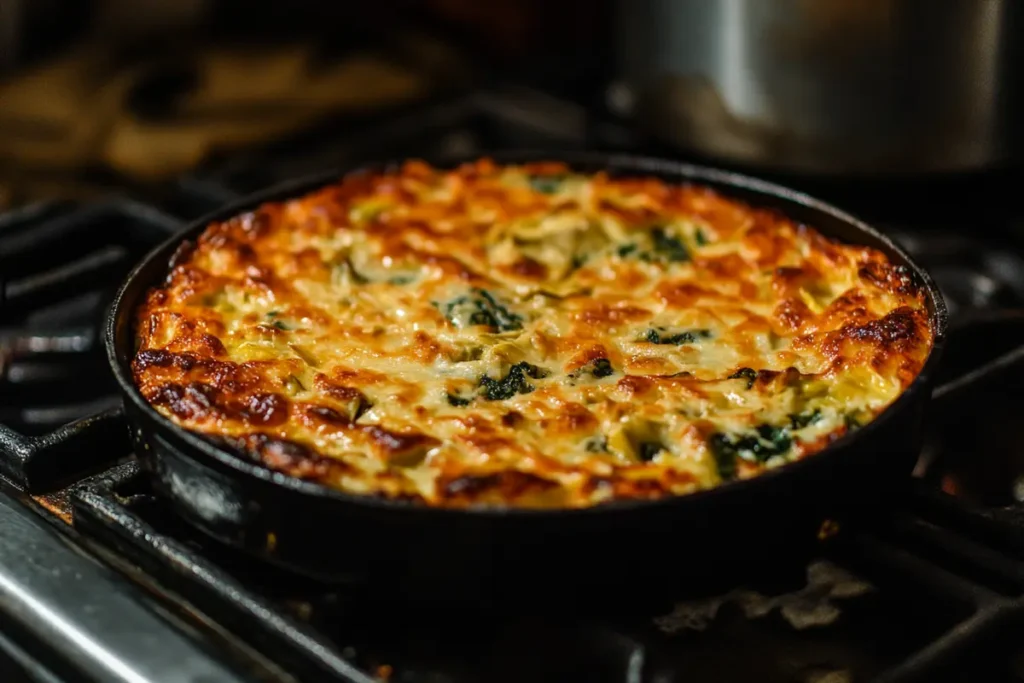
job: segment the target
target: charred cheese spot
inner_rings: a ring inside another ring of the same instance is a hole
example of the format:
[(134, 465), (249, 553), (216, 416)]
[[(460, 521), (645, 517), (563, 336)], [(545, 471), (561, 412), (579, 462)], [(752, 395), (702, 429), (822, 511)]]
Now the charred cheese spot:
[(502, 167), (484, 159), (446, 172), (416, 161), (386, 172), (357, 174), (296, 199), (273, 203), (208, 227), (196, 241), (182, 244), (170, 260), (167, 277), (138, 307), (133, 373), (142, 396), (165, 416), (277, 471), (353, 493), (438, 506), (586, 507), (617, 500), (683, 495), (812, 455), (883, 411), (917, 375), (933, 345), (924, 294), (910, 272), (871, 248), (840, 244), (773, 211), (760, 210), (697, 185), (674, 186), (653, 178), (582, 175), (557, 162)]

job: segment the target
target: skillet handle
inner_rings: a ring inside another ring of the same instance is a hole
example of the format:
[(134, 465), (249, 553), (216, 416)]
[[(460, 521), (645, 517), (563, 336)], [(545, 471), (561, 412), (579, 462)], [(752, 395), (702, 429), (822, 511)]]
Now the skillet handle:
[(946, 345), (935, 387), (932, 393), (932, 410), (942, 414), (959, 404), (975, 391), (989, 387), (995, 382), (1007, 377), (1013, 369), (1024, 369), (1024, 309), (1006, 309), (993, 311), (983, 311), (964, 317), (950, 326)]

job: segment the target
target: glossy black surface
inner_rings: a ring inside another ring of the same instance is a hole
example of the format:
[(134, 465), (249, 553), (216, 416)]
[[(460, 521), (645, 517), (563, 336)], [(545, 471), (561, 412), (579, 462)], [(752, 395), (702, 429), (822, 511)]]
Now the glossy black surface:
[(21, 642), (23, 648), (38, 650), (40, 642), (48, 645), (46, 666), (63, 676), (80, 676), (85, 680), (125, 683), (159, 680), (168, 683), (240, 683), (244, 680), (227, 666), (207, 655), (185, 632), (165, 631), (161, 616), (153, 611), (152, 602), (137, 588), (94, 559), (82, 555), (65, 538), (16, 499), (0, 496), (0, 578), (0, 602), (4, 613), (3, 634)]

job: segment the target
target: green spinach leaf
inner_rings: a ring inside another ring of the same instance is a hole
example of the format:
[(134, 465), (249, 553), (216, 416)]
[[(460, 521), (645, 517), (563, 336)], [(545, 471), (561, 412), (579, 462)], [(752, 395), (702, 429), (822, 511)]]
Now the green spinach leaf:
[(743, 367), (738, 370), (728, 377), (728, 379), (742, 379), (746, 380), (746, 387), (749, 391), (754, 385), (758, 376), (758, 372), (748, 367)]
[(454, 325), (460, 328), (473, 325), (483, 325), (502, 331), (514, 331), (522, 328), (522, 317), (513, 312), (497, 301), (491, 293), (481, 289), (473, 289), (471, 294), (459, 297), (445, 304), (443, 312), (446, 318)]
[(480, 379), (480, 384), (484, 397), (491, 401), (508, 399), (517, 394), (524, 394), (531, 393), (535, 388), (526, 378), (539, 379), (548, 375), (547, 371), (524, 361), (510, 367), (505, 377), (498, 380), (485, 376)]
[(706, 339), (712, 336), (710, 330), (697, 330), (689, 331), (673, 334), (668, 333), (663, 329), (650, 328), (647, 332), (645, 336), (646, 341), (653, 344), (666, 345), (672, 345), (691, 344), (695, 343), (700, 339)]

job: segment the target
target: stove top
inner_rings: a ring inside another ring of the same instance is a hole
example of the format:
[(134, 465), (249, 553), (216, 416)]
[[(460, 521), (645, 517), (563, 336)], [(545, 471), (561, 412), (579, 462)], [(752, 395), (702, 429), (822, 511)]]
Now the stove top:
[(875, 193), (832, 188), (850, 196), (843, 207), (870, 215), (933, 272), (951, 308), (953, 327), (946, 380), (961, 377), (961, 391), (938, 396), (911, 494), (886, 522), (829, 537), (810, 565), (750, 567), (749, 581), (722, 595), (690, 601), (666, 594), (663, 606), (634, 613), (507, 615), (429, 612), (411, 605), (370, 603), (356, 589), (289, 580), (196, 534), (154, 494), (132, 456), (127, 431), (99, 340), (99, 326), (113, 290), (142, 253), (203, 213), (281, 180), (328, 167), (384, 157), (468, 155), (513, 147), (651, 149), (575, 105), (512, 86), (434, 103), (364, 129), (337, 131), (328, 127), (190, 174), (151, 204), (119, 196), (94, 204), (51, 203), (27, 207), (0, 217), (0, 524), (0, 670), (8, 680), (68, 681), (389, 681), (444, 683), (526, 681), (649, 683), (723, 680), (798, 683), (937, 681), (1024, 681), (1024, 653), (1019, 644), (1024, 602), (1024, 447), (1013, 429), (1024, 405), (1019, 392), (1024, 356), (1024, 250), (1017, 246), (1018, 215), (988, 203), (983, 222), (958, 228), (955, 221), (908, 220), (905, 205), (886, 212)]

